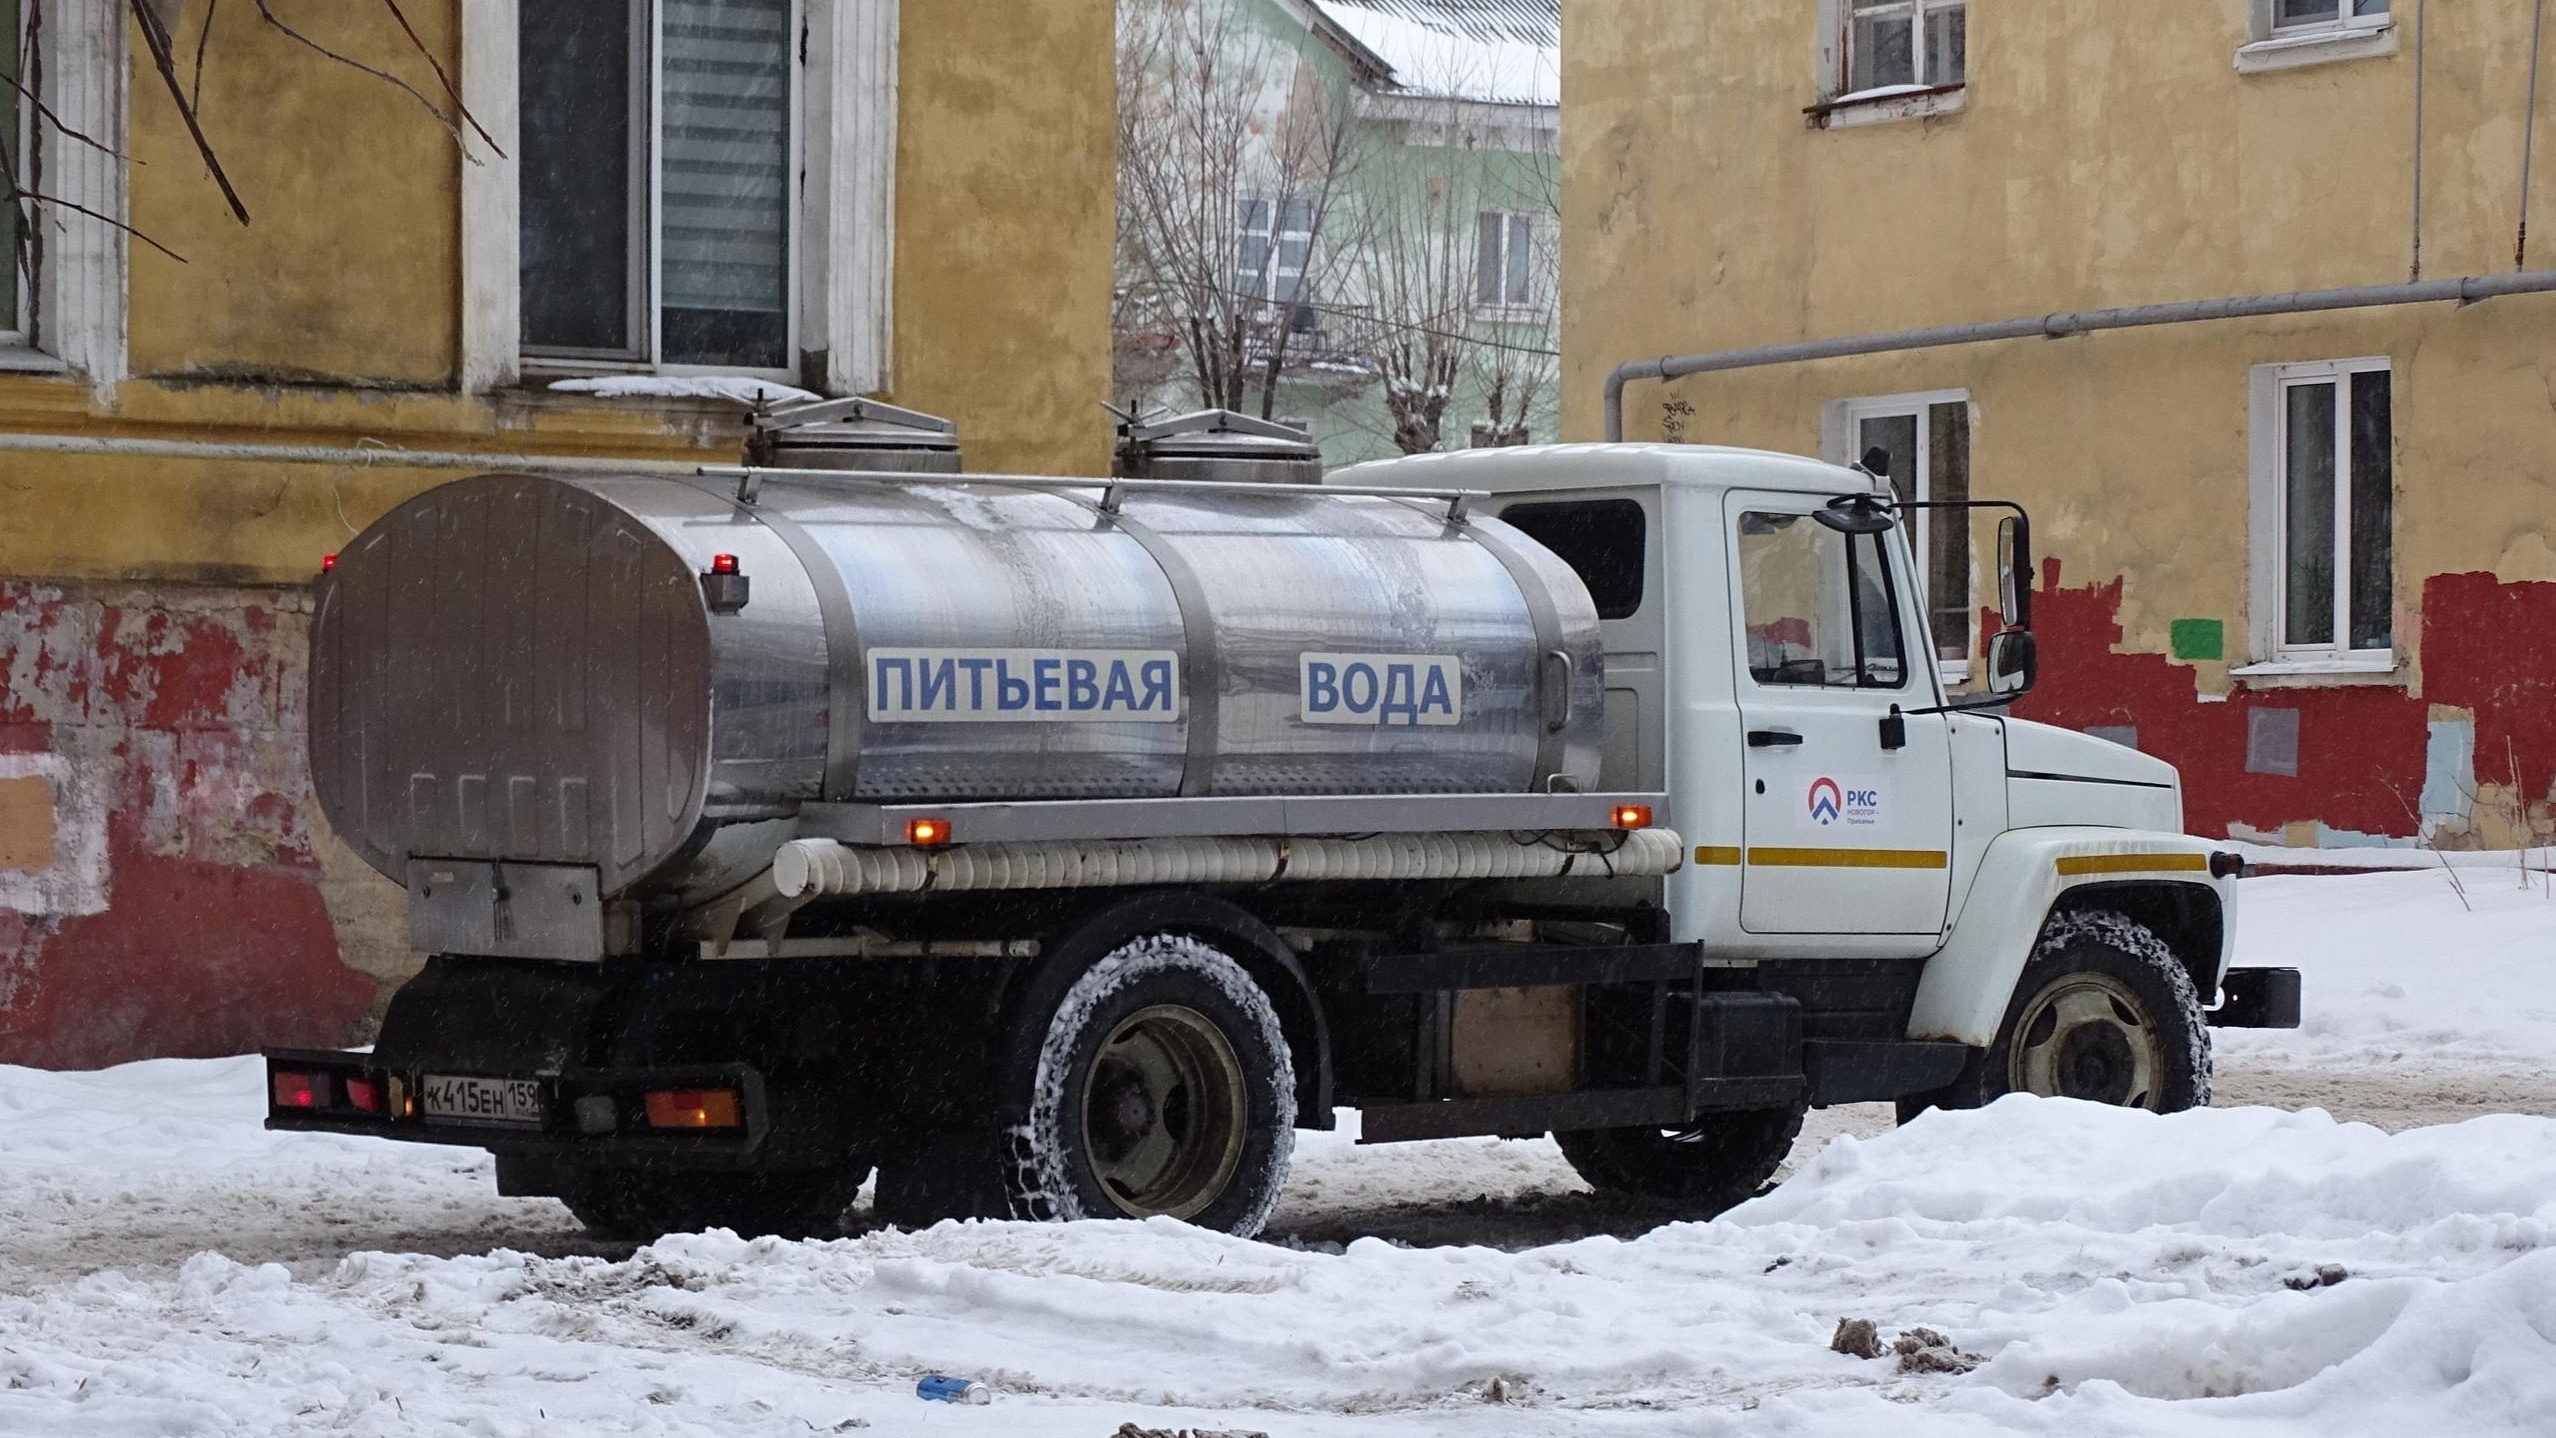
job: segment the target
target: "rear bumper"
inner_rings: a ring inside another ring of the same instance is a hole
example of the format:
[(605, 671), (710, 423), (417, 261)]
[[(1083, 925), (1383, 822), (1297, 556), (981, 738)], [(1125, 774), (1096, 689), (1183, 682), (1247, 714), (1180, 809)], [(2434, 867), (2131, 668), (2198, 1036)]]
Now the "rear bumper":
[[(743, 1064), (604, 1071), (576, 1070), (528, 1076), (539, 1086), (541, 1119), (538, 1123), (476, 1122), (426, 1117), (417, 1098), (422, 1074), (383, 1065), (373, 1055), (341, 1051), (278, 1049), (265, 1052), (267, 1130), (294, 1132), (326, 1132), (485, 1148), (502, 1152), (602, 1164), (665, 1163), (704, 1169), (743, 1169), (757, 1165), (769, 1131), (769, 1108), (762, 1076)], [(717, 1129), (660, 1129), (649, 1127), (643, 1095), (650, 1090), (725, 1088), (737, 1092), (740, 1124)], [(277, 1102), (277, 1075), (310, 1076), (316, 1105), (286, 1107)], [(366, 1083), (377, 1107), (367, 1109), (353, 1101)]]
[(2275, 1029), (2296, 1029), (2302, 1024), (2302, 972), (2294, 968), (2257, 968), (2229, 968), (2222, 979), (2220, 1006), (2206, 1014), (2212, 1027)]

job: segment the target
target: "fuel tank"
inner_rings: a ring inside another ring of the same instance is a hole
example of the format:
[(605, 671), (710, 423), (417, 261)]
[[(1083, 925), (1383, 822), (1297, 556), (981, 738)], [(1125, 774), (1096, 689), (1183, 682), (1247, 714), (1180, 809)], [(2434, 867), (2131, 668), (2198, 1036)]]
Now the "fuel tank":
[(311, 749), (317, 795), (336, 830), (377, 869), (406, 883), (412, 862), (448, 859), (594, 866), (599, 896), (677, 901), (723, 894), (766, 865), (807, 802), (1518, 792), (1595, 785), (1602, 697), (1597, 613), (1580, 580), (1552, 553), (1496, 519), (1450, 516), (1448, 504), (1294, 486), (1128, 487), (982, 476), (772, 474), (747, 489), (711, 478), (500, 473), (450, 482), (400, 505), (351, 542), (319, 586), (312, 644)]

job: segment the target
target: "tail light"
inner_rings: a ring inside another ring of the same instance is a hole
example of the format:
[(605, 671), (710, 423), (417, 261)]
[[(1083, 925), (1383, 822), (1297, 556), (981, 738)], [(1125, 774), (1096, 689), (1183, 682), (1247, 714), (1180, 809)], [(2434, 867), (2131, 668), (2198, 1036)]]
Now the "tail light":
[(343, 1081), (347, 1105), (368, 1113), (378, 1113), (382, 1111), (382, 1089), (378, 1081), (368, 1077), (349, 1076)]
[(327, 1081), (325, 1076), (305, 1073), (277, 1072), (272, 1076), (271, 1093), (274, 1107), (281, 1109), (315, 1109), (327, 1106)]
[(660, 1090), (646, 1092), (645, 1109), (649, 1126), (656, 1128), (698, 1129), (739, 1127), (741, 1122), (737, 1091), (730, 1089)]

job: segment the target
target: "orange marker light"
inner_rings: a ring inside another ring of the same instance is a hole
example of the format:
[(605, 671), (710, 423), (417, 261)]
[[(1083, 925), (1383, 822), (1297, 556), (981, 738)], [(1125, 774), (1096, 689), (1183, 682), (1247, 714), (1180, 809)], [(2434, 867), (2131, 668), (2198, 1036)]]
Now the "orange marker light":
[(934, 818), (916, 818), (908, 821), (906, 828), (906, 836), (909, 843), (919, 847), (937, 847), (951, 843), (952, 832), (950, 823), (944, 819)]
[(1652, 807), (1647, 805), (1621, 805), (1614, 808), (1612, 815), (1613, 827), (1625, 830), (1637, 830), (1651, 827), (1654, 815)]
[(645, 1096), (645, 1110), (650, 1126), (659, 1128), (698, 1129), (739, 1127), (741, 1122), (737, 1092), (731, 1089), (648, 1091)]

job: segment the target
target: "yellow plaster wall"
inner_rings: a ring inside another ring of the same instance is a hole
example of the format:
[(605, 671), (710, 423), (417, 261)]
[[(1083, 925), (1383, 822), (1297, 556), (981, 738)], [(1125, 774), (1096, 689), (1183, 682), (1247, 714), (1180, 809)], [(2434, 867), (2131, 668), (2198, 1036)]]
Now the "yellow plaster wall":
[[(265, 27), (252, 6), (224, 7), (207, 51), (200, 111), (213, 145), (253, 215), (245, 229), (229, 216), (135, 30), (129, 177), (133, 225), (186, 257), (183, 264), (135, 242), (128, 285), (130, 377), (105, 401), (77, 377), (0, 374), (0, 434), (642, 458), (733, 458), (738, 434), (734, 409), (686, 401), (603, 401), (524, 390), (474, 397), (458, 394), (461, 153), (416, 99)], [(904, 9), (893, 397), (959, 421), (972, 468), (1105, 472), (1114, 166), (1113, 8), (1109, 0), (1062, 0), (1025, 8), (984, 0), (909, 0)], [(391, 504), (476, 465), (444, 469), (29, 452), (0, 447), (0, 575), (290, 584)], [(315, 41), (439, 95), (439, 81), (379, 8), (324, 0), (269, 0), (276, 14)], [(456, 73), (459, 0), (409, 0), (400, 7), (448, 73)], [(201, 0), (180, 6), (180, 74), (190, 85)]]
[[(1569, 0), (1565, 7), (1565, 413), (1571, 437), (1597, 437), (1603, 376), (1623, 359), (2114, 305), (2403, 280), (2409, 272), (2413, 59), (2410, 33), (2401, 54), (2248, 77), (2232, 61), (2246, 34), (2246, 0), (2128, 6), (2031, 5), (1972, 0), (1969, 87), (1960, 114), (1856, 128), (1810, 128), (1818, 40), (1813, 0)], [(1656, 437), (1667, 398), (1694, 405), (1686, 437), (1816, 453), (1825, 401), (1965, 387), (1976, 405), (1973, 490), (2033, 502), (2040, 544), (2077, 584), (2125, 576), (2124, 648), (2163, 652), (2174, 617), (2223, 618), (2232, 661), (2244, 655), (2250, 365), (2385, 354), (2395, 361), (2399, 648), (2411, 647), (2424, 576), (2482, 569), (2508, 579), (2556, 579), (2556, 297), (2012, 342), (1701, 377), (1630, 390), (1627, 433)], [(2435, 278), (2511, 268), (2529, 23), (2526, 5), (2436, 7), (2428, 67), (2424, 272)], [(2556, 183), (2542, 175), (2532, 209), (2536, 267), (2556, 268)], [(2540, 159), (2556, 156), (2556, 118), (2542, 118)], [(2225, 665), (2202, 665), (2204, 687), (2222, 687)]]
[(903, 4), (893, 391), (896, 401), (956, 419), (971, 470), (1105, 473), (1109, 458), (1110, 304), (1115, 223), (1115, 7), (1111, 0), (928, 0)]

